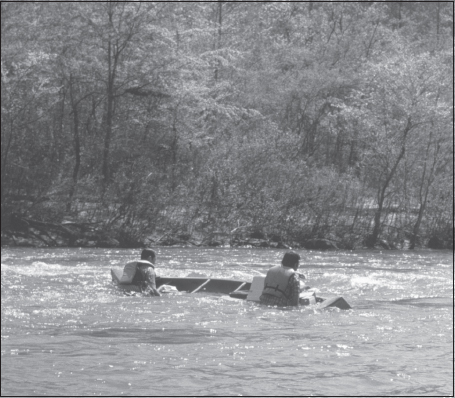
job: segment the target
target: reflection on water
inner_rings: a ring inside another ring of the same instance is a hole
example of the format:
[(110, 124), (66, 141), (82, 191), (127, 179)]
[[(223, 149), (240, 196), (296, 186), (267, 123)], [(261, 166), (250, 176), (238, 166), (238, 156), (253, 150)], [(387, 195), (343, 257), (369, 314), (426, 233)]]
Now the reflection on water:
[[(2, 297), (2, 364), (1, 395), (334, 395), (452, 395), (453, 337), (453, 254), (449, 252), (334, 252), (326, 253), (301, 251), (301, 272), (307, 275), (308, 284), (319, 289), (322, 297), (342, 295), (354, 308), (346, 312), (337, 309), (319, 310), (312, 307), (293, 309), (270, 308), (216, 294), (171, 294), (157, 298), (124, 295), (110, 283), (110, 267), (119, 267), (136, 257), (138, 250), (72, 249), (2, 249), (1, 291)], [(250, 280), (280, 262), (283, 252), (279, 250), (158, 248), (157, 274), (164, 276), (201, 276)]]

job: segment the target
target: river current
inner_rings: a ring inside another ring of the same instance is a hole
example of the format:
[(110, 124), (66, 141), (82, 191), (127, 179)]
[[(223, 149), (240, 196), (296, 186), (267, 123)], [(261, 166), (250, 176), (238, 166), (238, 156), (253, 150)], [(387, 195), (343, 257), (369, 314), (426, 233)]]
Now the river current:
[[(219, 395), (230, 396), (341, 396), (453, 396), (453, 253), (448, 251), (352, 251), (326, 252), (298, 251), (302, 258), (300, 272), (307, 275), (307, 283), (319, 290), (322, 297), (343, 296), (352, 306), (352, 310), (318, 309), (313, 306), (285, 309), (267, 307), (217, 294), (172, 293), (159, 297), (127, 296), (111, 283), (110, 270), (138, 258), (139, 250), (2, 248), (1, 271), (1, 395), (130, 395), (183, 396)], [(164, 276), (201, 276), (249, 280), (281, 261), (283, 250), (241, 249), (157, 248), (157, 274)]]

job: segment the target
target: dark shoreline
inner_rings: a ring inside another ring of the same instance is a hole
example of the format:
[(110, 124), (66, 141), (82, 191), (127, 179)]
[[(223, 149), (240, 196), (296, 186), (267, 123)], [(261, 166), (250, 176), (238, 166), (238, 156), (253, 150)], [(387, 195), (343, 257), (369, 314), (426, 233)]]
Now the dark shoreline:
[[(13, 214), (2, 224), (1, 241), (1, 247), (62, 247), (75, 248), (79, 247), (94, 248), (120, 248), (169, 247), (234, 247), (288, 249), (300, 249), (322, 251), (369, 249), (390, 250), (409, 250), (411, 235), (404, 233), (399, 236), (379, 237), (372, 245), (369, 241), (371, 236), (366, 230), (361, 234), (355, 234), (351, 233), (347, 235), (340, 231), (336, 234), (327, 228), (327, 234), (313, 233), (304, 225), (292, 232), (270, 231), (258, 226), (253, 226), (238, 228), (232, 230), (209, 228), (194, 229), (190, 232), (163, 227), (150, 231), (145, 228), (125, 228), (124, 224), (107, 226), (101, 222), (89, 222), (77, 219), (49, 222)], [(453, 239), (449, 236), (441, 236), (433, 235), (426, 238), (419, 238), (415, 248), (444, 249), (453, 250)]]
[[(365, 245), (358, 245), (355, 247), (344, 247), (329, 239), (311, 239), (301, 243), (295, 242), (277, 242), (265, 239), (246, 238), (242, 240), (234, 239), (224, 239), (214, 240), (209, 238), (181, 240), (177, 238), (168, 238), (162, 241), (156, 241), (149, 237), (135, 244), (122, 245), (117, 239), (111, 237), (91, 240), (82, 237), (72, 244), (62, 241), (56, 240), (47, 244), (35, 237), (15, 236), (18, 234), (6, 233), (2, 232), (1, 237), (1, 248), (107, 248), (130, 249), (150, 247), (201, 248), (246, 248), (269, 249), (307, 250), (324, 252), (331, 251), (361, 251), (365, 250), (410, 251), (409, 246), (409, 241), (405, 241), (398, 246), (383, 240), (379, 241), (374, 247), (368, 247)], [(416, 246), (414, 250), (454, 250), (445, 242), (438, 242), (434, 245), (430, 244)]]

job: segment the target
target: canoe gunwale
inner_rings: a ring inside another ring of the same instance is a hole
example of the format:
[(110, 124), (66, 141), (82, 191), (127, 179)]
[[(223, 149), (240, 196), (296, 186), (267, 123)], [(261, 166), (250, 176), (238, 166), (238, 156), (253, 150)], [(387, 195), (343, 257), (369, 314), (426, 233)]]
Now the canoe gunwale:
[[(163, 285), (168, 285), (176, 287), (178, 291), (191, 293), (202, 292), (228, 294), (241, 288), (245, 289), (249, 289), (252, 283), (241, 280), (201, 277), (156, 277), (156, 287), (158, 288)], [(122, 270), (116, 269), (111, 269), (112, 281), (125, 290), (139, 291), (135, 285), (129, 284), (121, 284), (120, 281), (122, 274)]]
[[(244, 281), (231, 279), (225, 279), (202, 277), (156, 277), (156, 284), (157, 288), (164, 285), (174, 286), (180, 292), (196, 293), (199, 292), (224, 294), (237, 299), (247, 299), (252, 287), (252, 283)], [(340, 296), (329, 299), (318, 297), (314, 293), (314, 299), (311, 300), (306, 297), (300, 297), (300, 305), (308, 305), (314, 302), (319, 308), (336, 307), (342, 309), (351, 309), (350, 305)], [(122, 274), (121, 270), (111, 269), (112, 280), (121, 288), (127, 291), (140, 291), (136, 285), (128, 284), (121, 284), (120, 281)]]

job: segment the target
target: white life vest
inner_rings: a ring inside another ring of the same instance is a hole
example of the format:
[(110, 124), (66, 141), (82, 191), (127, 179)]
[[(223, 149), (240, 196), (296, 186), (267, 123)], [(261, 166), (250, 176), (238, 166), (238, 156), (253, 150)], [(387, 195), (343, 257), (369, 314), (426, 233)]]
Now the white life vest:
[(278, 266), (273, 267), (268, 271), (265, 279), (264, 284), (263, 294), (269, 294), (278, 297), (283, 297), (288, 299), (285, 293), (290, 277), (295, 273), (294, 269), (278, 265)]
[(145, 264), (150, 265), (154, 268), (154, 266), (152, 263), (145, 260), (141, 260), (139, 261), (135, 261), (127, 263), (124, 268), (122, 277), (120, 278), (119, 283), (120, 284), (131, 284), (136, 273), (137, 267), (137, 265), (141, 264)]

